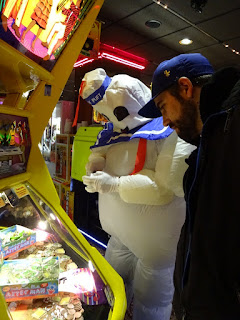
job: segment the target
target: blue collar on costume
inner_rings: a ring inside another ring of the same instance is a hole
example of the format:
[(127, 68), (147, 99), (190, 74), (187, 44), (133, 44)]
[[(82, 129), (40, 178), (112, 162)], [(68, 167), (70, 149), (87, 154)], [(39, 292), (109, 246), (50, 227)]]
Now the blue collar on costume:
[(156, 118), (147, 123), (142, 126), (135, 128), (131, 130), (127, 133), (120, 133), (113, 131), (113, 123), (106, 123), (104, 128), (98, 135), (95, 145), (90, 148), (94, 148), (117, 143), (121, 142), (125, 142), (131, 140), (135, 138), (143, 138), (149, 140), (156, 140), (163, 139), (169, 136), (173, 131), (170, 127), (163, 127), (163, 120), (161, 116), (160, 118)]
[(111, 78), (107, 76), (106, 76), (100, 88), (98, 89), (85, 99), (87, 102), (93, 106), (103, 99), (103, 97), (108, 87), (111, 82)]

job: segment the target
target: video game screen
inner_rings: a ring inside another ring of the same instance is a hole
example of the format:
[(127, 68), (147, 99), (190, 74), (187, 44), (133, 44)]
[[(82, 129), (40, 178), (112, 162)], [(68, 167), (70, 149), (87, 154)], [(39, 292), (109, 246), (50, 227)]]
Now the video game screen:
[(28, 119), (25, 117), (0, 113), (0, 179), (3, 178), (21, 173), (26, 172), (27, 164), (30, 152), (31, 146), (31, 140)]
[(50, 72), (56, 61), (69, 40), (84, 18), (87, 13), (93, 5), (94, 0), (0, 0), (0, 13), (1, 17), (0, 30), (0, 38), (42, 66)]

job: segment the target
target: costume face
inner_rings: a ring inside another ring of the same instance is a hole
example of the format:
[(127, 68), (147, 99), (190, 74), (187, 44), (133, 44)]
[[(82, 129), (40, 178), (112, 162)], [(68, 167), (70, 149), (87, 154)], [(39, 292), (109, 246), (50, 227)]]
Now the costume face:
[(103, 99), (98, 103), (94, 107), (98, 112), (102, 114), (114, 124), (114, 128), (124, 130), (131, 129), (141, 125), (149, 121), (149, 119), (143, 117), (138, 114), (138, 111), (150, 100), (151, 96), (151, 90), (147, 87), (137, 79), (124, 75), (118, 75), (114, 76), (107, 90)]
[(163, 118), (163, 122), (164, 126), (169, 126), (176, 131), (179, 137), (186, 141), (186, 142), (190, 142), (196, 138), (197, 138), (200, 132), (199, 132), (197, 124), (199, 120), (199, 111), (197, 103), (192, 99), (185, 99), (180, 96), (176, 97), (172, 95), (166, 90), (157, 96), (154, 100), (156, 105), (160, 110), (162, 114)]
[[(112, 77), (110, 82), (106, 89), (102, 98), (99, 102), (93, 105), (94, 109), (96, 110), (111, 122), (112, 122), (116, 131), (122, 130), (127, 131), (149, 122), (150, 118), (145, 118), (139, 115), (138, 112), (151, 98), (151, 90), (139, 80), (124, 74), (120, 74)], [(106, 72), (100, 68), (87, 73), (84, 77), (83, 82), (86, 81), (81, 94), (84, 100), (85, 99), (95, 92), (102, 84), (106, 76)]]

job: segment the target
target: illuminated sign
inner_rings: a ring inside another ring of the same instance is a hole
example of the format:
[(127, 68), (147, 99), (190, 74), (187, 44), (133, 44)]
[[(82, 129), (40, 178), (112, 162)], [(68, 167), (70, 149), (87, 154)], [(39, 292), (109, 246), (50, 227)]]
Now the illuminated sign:
[(30, 58), (38, 63), (42, 60), (52, 62), (46, 63), (41, 63), (46, 69), (50, 69), (54, 63), (61, 53), (63, 49), (92, 6), (94, 0), (43, 0), (0, 0), (0, 10), (2, 23), (0, 25), (0, 38)]

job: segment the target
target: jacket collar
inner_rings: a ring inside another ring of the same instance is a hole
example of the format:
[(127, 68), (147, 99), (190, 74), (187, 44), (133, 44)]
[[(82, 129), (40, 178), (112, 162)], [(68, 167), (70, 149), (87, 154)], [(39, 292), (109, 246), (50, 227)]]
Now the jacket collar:
[(204, 123), (211, 114), (217, 113), (234, 105), (240, 103), (240, 73), (238, 69), (233, 67), (229, 67), (227, 68), (221, 69), (214, 74), (211, 79), (202, 89), (200, 99), (200, 111), (203, 123)]

